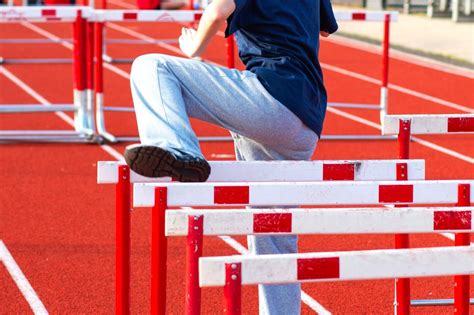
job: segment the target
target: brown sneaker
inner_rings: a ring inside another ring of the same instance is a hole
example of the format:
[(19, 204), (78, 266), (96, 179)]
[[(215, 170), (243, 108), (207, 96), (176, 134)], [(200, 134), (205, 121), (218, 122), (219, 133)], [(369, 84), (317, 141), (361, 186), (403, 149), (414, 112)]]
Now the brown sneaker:
[(135, 144), (127, 146), (124, 153), (125, 161), (133, 171), (143, 176), (150, 177), (170, 177), (181, 182), (203, 182), (208, 179), (210, 172), (210, 165), (206, 160), (199, 158), (186, 155), (179, 157), (164, 149), (156, 146)]

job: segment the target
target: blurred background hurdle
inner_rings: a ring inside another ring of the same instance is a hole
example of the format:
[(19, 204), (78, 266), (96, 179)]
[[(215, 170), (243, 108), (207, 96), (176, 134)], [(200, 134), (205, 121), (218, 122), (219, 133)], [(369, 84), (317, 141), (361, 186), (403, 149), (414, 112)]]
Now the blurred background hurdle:
[(73, 59), (50, 59), (42, 58), (12, 59), (8, 57), (2, 58), (0, 65), (0, 70), (7, 76), (12, 77), (7, 69), (1, 66), (1, 64), (46, 64), (73, 63), (74, 82), (73, 93), (73, 104), (0, 104), (0, 114), (23, 113), (48, 113), (71, 112), (75, 115), (72, 119), (62, 114), (74, 126), (74, 130), (0, 130), (0, 141), (32, 141), (55, 142), (90, 142), (95, 141), (95, 128), (93, 108), (93, 104), (86, 99), (91, 96), (92, 90), (91, 73), (87, 71), (87, 63), (91, 64), (92, 52), (92, 46), (86, 44), (90, 28), (90, 24), (86, 20), (92, 14), (88, 7), (2, 7), (0, 11), (0, 23), (27, 23), (31, 21), (38, 22), (55, 22), (73, 23), (73, 44), (62, 39), (33, 41), (27, 40), (23, 42), (14, 41), (8, 42), (17, 45), (21, 43), (34, 44), (52, 42), (60, 43), (73, 49)]

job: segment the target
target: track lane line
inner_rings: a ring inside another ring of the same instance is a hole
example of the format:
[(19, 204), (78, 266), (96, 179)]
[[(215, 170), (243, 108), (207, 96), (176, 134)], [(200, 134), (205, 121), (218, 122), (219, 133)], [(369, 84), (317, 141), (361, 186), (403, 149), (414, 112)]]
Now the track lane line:
[[(50, 102), (32, 88), (19, 78), (9, 71), (4, 67), (0, 65), (0, 74), (2, 74), (9, 79), (21, 89), (41, 104), (45, 106), (50, 106), (53, 104)], [(104, 145), (100, 145), (100, 148), (118, 160), (123, 160), (123, 156), (110, 146), (106, 144), (102, 144)], [(74, 128), (74, 120), (63, 112), (54, 112), (58, 117), (69, 125)]]
[[(474, 158), (460, 153), (456, 151), (452, 150), (415, 136), (411, 136), (412, 141), (426, 147), (445, 154), (472, 164), (474, 164)], [(379, 124), (373, 122), (361, 117), (348, 113), (332, 107), (328, 107), (326, 111), (333, 113), (337, 115), (360, 123), (376, 129), (380, 131), (383, 127)]]
[[(410, 63), (418, 66), (446, 73), (451, 75), (455, 75), (471, 79), (474, 79), (474, 71), (450, 64), (425, 57), (420, 56), (401, 51), (397, 49), (391, 48), (390, 51), (390, 58), (404, 62)], [(360, 50), (377, 55), (381, 56), (381, 47), (380, 45), (364, 42), (354, 39), (342, 36), (336, 33), (327, 38), (322, 38), (322, 41), (330, 43), (344, 46)]]
[[(437, 104), (464, 112), (469, 113), (474, 113), (474, 109), (435, 97), (419, 92), (397, 85), (389, 83), (388, 88), (408, 95), (432, 102)], [(351, 77), (367, 82), (380, 86), (381, 85), (381, 81), (377, 79), (358, 73), (335, 66), (324, 63), (320, 63), (322, 68), (328, 70)]]
[(20, 291), (25, 299), (28, 303), (30, 307), (34, 314), (39, 315), (44, 315), (49, 314), (44, 305), (31, 285), (8, 249), (2, 240), (0, 240), (0, 262), (2, 262)]
[[(425, 140), (413, 136), (412, 140), (424, 146), (447, 155), (454, 157), (472, 164), (474, 163), (474, 158), (467, 156), (455, 151)], [(333, 108), (328, 107), (328, 111), (351, 120), (356, 121), (374, 128), (381, 130), (381, 125), (370, 121), (358, 116)], [(337, 67), (325, 64), (322, 64), (323, 68), (326, 67), (330, 70), (369, 82), (380, 85), (379, 80), (360, 74)], [(147, 35), (131, 30), (125, 28), (114, 23), (110, 23), (115, 30), (120, 31), (132, 36), (149, 41), (154, 39)], [(128, 80), (131, 76), (129, 74), (117, 67), (106, 63), (104, 63), (104, 67), (110, 70)], [(165, 43), (158, 43), (156, 45), (174, 52), (182, 56), (184, 55), (179, 48)], [(473, 114), (474, 111), (466, 107), (442, 100), (420, 93), (418, 93), (429, 100), (438, 100), (449, 103), (453, 106), (459, 106), (459, 110), (463, 109), (470, 110)], [(42, 35), (51, 38), (57, 37), (53, 34), (46, 31)], [(215, 65), (223, 66), (211, 61), (205, 61)]]

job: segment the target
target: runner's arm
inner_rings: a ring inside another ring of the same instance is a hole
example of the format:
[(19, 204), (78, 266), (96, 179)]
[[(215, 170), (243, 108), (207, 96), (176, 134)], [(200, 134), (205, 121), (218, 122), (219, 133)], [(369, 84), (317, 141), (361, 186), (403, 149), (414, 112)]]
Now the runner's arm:
[[(182, 35), (180, 39), (180, 43), (184, 52), (191, 58), (199, 56), (204, 52), (213, 36), (219, 31), (226, 21), (229, 16), (233, 13), (236, 7), (234, 0), (214, 0), (205, 10), (199, 24), (197, 31), (183, 28)], [(182, 40), (185, 45), (189, 45), (187, 48), (183, 49)]]

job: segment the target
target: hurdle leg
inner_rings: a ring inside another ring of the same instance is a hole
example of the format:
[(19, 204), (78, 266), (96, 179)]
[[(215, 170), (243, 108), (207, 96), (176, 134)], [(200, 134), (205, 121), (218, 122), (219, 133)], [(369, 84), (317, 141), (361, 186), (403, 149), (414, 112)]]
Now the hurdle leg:
[(203, 216), (194, 216), (190, 215), (188, 219), (187, 254), (186, 259), (187, 259), (186, 274), (186, 303), (185, 314), (190, 315), (196, 315), (200, 314), (201, 296), (201, 290), (199, 286), (199, 259), (202, 255), (203, 237)]
[(75, 130), (79, 132), (84, 131), (87, 122), (85, 117), (86, 103), (85, 87), (86, 83), (86, 73), (85, 35), (85, 27), (86, 23), (84, 18), (82, 16), (82, 11), (77, 11), (77, 17), (73, 25), (73, 53), (74, 75), (74, 92), (73, 96), (76, 109), (74, 112), (74, 120)]
[(224, 289), (224, 315), (241, 315), (241, 263), (230, 263), (225, 265), (226, 279)]
[[(402, 315), (409, 314), (411, 301), (410, 294), (410, 279), (404, 277), (404, 279), (395, 279), (395, 314)], [(409, 120), (400, 120), (398, 140), (399, 146), (399, 159), (408, 159), (409, 157), (410, 136), (411, 130), (411, 124)], [(395, 248), (398, 249), (409, 248), (409, 234), (395, 234)], [(397, 165), (397, 180), (407, 180), (408, 176), (407, 165), (399, 164), (401, 165)]]
[(86, 73), (87, 77), (86, 82), (86, 102), (87, 106), (86, 110), (87, 118), (87, 128), (92, 135), (95, 131), (94, 106), (94, 27), (94, 23), (88, 21), (86, 25), (86, 69)]
[(167, 258), (167, 240), (165, 236), (165, 212), (167, 208), (167, 187), (157, 187), (155, 190), (155, 205), (152, 210), (152, 233), (151, 264), (151, 314), (156, 315), (166, 315), (166, 290)]
[[(470, 277), (467, 275), (460, 275), (454, 277), (454, 314), (465, 315), (469, 315), (470, 301)], [(470, 184), (460, 184), (458, 187), (458, 203), (455, 205), (460, 207), (465, 206), (470, 206)], [(470, 233), (460, 233), (455, 235), (455, 246), (470, 246)]]
[(124, 315), (129, 314), (130, 308), (130, 171), (127, 165), (121, 165), (119, 168), (119, 175), (118, 182), (116, 186), (116, 314)]
[(226, 64), (228, 68), (235, 68), (235, 48), (234, 35), (230, 35), (226, 40)]
[(380, 103), (381, 107), (380, 118), (382, 122), (384, 117), (388, 112), (388, 84), (389, 62), (390, 36), (390, 14), (386, 14), (384, 18), (384, 36), (382, 46), (383, 51), (382, 52), (382, 73), (381, 88)]

